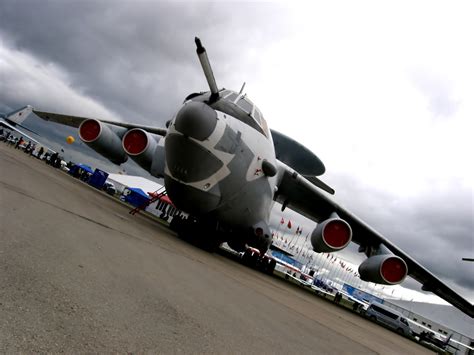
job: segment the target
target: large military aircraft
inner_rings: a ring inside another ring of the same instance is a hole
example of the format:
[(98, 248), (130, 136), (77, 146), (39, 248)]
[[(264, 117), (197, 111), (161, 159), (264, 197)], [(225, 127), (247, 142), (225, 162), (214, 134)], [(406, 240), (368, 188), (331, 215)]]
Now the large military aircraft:
[(351, 241), (359, 245), (359, 250), (368, 257), (359, 267), (360, 278), (366, 281), (391, 285), (401, 283), (408, 274), (423, 285), (421, 289), (433, 292), (474, 318), (474, 306), (384, 237), (329, 197), (335, 191), (316, 177), (325, 173), (325, 167), (318, 157), (296, 141), (278, 132), (270, 130), (260, 110), (244, 93), (218, 88), (205, 48), (196, 37), (197, 51), (210, 91), (190, 94), (174, 117), (168, 121), (165, 128), (161, 128), (66, 115), (34, 110), (35, 114), (45, 120), (77, 127), (82, 141), (115, 164), (122, 164), (130, 157), (154, 176), (163, 178), (168, 195), (175, 205), (193, 217), (186, 219), (175, 219), (174, 226), (179, 232), (211, 245), (226, 241), (230, 247), (243, 253), (246, 260), (266, 271), (273, 271), (276, 262), (265, 254), (273, 242), (269, 225), (270, 212), (275, 201), (282, 203), (282, 209), (291, 208), (318, 223), (310, 238), (315, 252), (334, 252), (345, 248)]

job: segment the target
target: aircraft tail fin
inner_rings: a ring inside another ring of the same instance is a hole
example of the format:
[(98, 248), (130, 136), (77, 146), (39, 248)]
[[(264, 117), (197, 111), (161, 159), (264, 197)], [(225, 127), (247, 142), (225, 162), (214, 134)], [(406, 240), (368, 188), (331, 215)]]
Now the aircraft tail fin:
[(32, 111), (32, 106), (28, 105), (16, 110), (11, 112), (5, 115), (5, 120), (6, 120), (11, 124), (15, 125), (18, 124), (22, 125), (21, 124), (29, 115)]
[(35, 134), (39, 136), (39, 134), (33, 130), (23, 125), (22, 124), (23, 121), (31, 114), (33, 109), (31, 105), (28, 105), (21, 108), (6, 114), (3, 118), (6, 123), (8, 123), (12, 129), (17, 129), (14, 127), (20, 127), (23, 129)]

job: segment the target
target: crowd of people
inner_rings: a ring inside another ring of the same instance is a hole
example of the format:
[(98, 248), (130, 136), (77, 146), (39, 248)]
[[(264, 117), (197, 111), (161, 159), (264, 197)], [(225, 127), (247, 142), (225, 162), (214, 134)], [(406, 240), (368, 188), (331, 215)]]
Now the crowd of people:
[(29, 140), (28, 141), (23, 138), (23, 136), (17, 137), (10, 131), (0, 127), (0, 140), (6, 144), (15, 148), (16, 149), (23, 150), (25, 153), (38, 159), (46, 161), (46, 163), (53, 166), (57, 168), (61, 168), (62, 157), (56, 152), (50, 152), (42, 146), (37, 147), (36, 143)]

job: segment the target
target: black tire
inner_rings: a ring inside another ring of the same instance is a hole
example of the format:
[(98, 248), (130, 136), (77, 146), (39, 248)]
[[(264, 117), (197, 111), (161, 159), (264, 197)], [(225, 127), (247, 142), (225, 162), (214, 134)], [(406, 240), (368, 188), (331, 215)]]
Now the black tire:
[(268, 265), (267, 273), (270, 275), (273, 275), (276, 265), (276, 261), (275, 259), (271, 259)]
[(219, 247), (222, 243), (213, 235), (201, 235), (202, 239), (198, 243), (199, 246), (204, 250), (210, 253), (212, 253), (216, 252)]
[(376, 317), (372, 315), (372, 316), (369, 317), (370, 320), (374, 322), (378, 321), (377, 320), (377, 318)]
[(268, 273), (268, 266), (269, 261), (265, 258), (256, 258), (256, 266), (258, 270), (264, 273)]
[(244, 264), (250, 267), (255, 268), (257, 265), (257, 258), (256, 256), (251, 250), (247, 249), (244, 253), (242, 259)]
[(182, 222), (179, 218), (175, 217), (171, 220), (171, 221), (169, 226), (171, 230), (175, 231), (175, 232), (179, 233), (180, 228), (180, 224), (182, 224)]

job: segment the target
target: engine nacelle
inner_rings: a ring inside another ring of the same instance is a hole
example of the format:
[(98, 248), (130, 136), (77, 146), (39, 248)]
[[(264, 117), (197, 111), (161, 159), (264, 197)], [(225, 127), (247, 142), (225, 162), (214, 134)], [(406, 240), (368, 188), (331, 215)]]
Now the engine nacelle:
[(122, 146), (125, 152), (139, 165), (146, 170), (150, 172), (153, 176), (160, 177), (164, 177), (165, 158), (164, 143), (162, 138), (154, 136), (142, 129), (135, 128), (126, 132), (122, 140)]
[(408, 273), (408, 268), (404, 260), (399, 257), (392, 254), (382, 254), (380, 255), (375, 255), (368, 258), (360, 265), (358, 271), (362, 280), (381, 284), (392, 285), (399, 284), (404, 280)]
[(128, 157), (122, 147), (121, 138), (126, 131), (125, 128), (115, 126), (111, 126), (94, 119), (87, 119), (81, 123), (78, 129), (80, 139), (94, 150), (114, 163), (119, 165), (127, 161)]
[(311, 236), (311, 241), (314, 251), (319, 252), (332, 252), (344, 249), (350, 242), (352, 238), (352, 230), (350, 226), (346, 221), (339, 218), (335, 215), (328, 219), (318, 224)]

